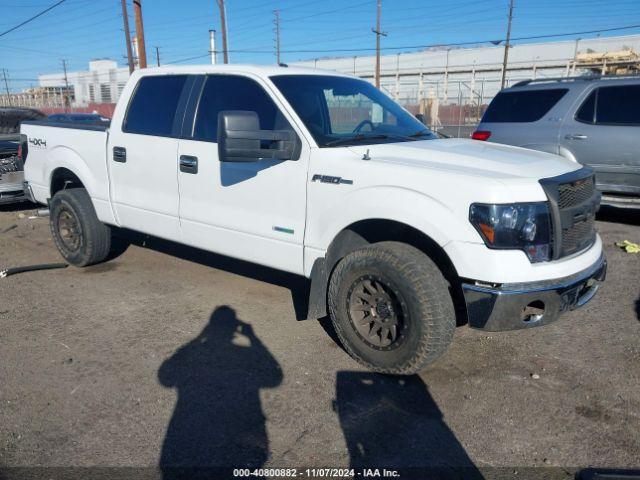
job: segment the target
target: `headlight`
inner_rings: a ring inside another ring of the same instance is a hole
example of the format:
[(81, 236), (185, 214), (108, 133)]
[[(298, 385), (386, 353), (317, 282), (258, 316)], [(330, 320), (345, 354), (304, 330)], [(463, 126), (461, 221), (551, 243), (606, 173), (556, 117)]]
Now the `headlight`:
[(550, 260), (551, 250), (550, 246), (551, 238), (551, 231), (549, 210), (546, 202), (536, 202), (538, 203), (494, 204), (472, 204), (470, 208), (470, 221), (479, 233), (488, 247), (498, 249), (518, 249), (524, 251), (532, 263)]

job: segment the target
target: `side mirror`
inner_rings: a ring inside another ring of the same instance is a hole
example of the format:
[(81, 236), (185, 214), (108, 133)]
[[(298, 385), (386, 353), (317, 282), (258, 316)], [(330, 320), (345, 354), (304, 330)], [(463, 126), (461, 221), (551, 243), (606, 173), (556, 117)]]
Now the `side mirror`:
[[(218, 127), (217, 136), (219, 160), (223, 162), (254, 162), (262, 159), (295, 160), (299, 159), (301, 147), (300, 141), (293, 130), (261, 130), (257, 113), (253, 111), (227, 110), (218, 113)], [(267, 143), (269, 148), (263, 148)]]
[(425, 124), (425, 119), (424, 114), (420, 113), (416, 113), (418, 114), (415, 114), (415, 118), (421, 122), (423, 124)]

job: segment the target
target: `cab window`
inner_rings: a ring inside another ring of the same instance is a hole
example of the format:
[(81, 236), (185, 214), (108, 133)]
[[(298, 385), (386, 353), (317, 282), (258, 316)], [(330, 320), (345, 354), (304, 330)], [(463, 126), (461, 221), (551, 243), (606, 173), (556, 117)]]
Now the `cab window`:
[(246, 77), (234, 75), (211, 75), (206, 78), (197, 111), (193, 134), (193, 140), (216, 142), (217, 138), (218, 116), (219, 112), (229, 110), (237, 110), (254, 111), (258, 114), (261, 130), (279, 130), (291, 128), (289, 124), (273, 101), (262, 87), (255, 81)]
[(122, 129), (125, 133), (159, 136), (171, 136), (178, 104), (187, 79), (187, 75), (146, 76), (139, 81), (129, 105)]

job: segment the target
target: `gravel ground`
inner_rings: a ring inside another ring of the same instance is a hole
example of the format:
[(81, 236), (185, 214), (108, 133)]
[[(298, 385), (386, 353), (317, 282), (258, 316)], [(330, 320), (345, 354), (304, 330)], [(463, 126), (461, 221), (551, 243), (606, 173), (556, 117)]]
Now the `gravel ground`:
[[(597, 220), (609, 260), (608, 280), (588, 308), (569, 313), (553, 325), (525, 331), (490, 333), (459, 327), (450, 350), (422, 375), (401, 379), (370, 374), (353, 362), (333, 340), (324, 322), (296, 320), (295, 309), (302, 283), (296, 277), (157, 240), (141, 241), (110, 262), (84, 269), (71, 268), (27, 273), (0, 279), (0, 462), (8, 479), (17, 473), (8, 467), (206, 465), (284, 467), (467, 467), (468, 476), (478, 468), (486, 477), (529, 467), (564, 478), (574, 469), (589, 466), (625, 468), (640, 467), (640, 255), (627, 254), (613, 244), (624, 239), (640, 242), (640, 211), (603, 208)], [(0, 207), (0, 268), (61, 260), (51, 241), (47, 218), (28, 218), (36, 212), (28, 207)]]

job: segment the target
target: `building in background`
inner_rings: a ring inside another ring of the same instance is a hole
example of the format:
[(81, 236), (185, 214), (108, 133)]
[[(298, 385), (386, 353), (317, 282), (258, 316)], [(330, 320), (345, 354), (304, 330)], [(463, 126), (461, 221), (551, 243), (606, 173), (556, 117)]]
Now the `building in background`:
[[(467, 136), (481, 117), (487, 105), (500, 89), (504, 45), (475, 47), (436, 47), (417, 52), (389, 54), (381, 56), (381, 89), (414, 113), (424, 114), (427, 125), (438, 129), (443, 128), (446, 134), (457, 136)], [(640, 34), (616, 37), (596, 38), (513, 45), (510, 50), (507, 71), (507, 85), (526, 79), (560, 77), (598, 73), (611, 74), (640, 72)], [(297, 66), (309, 66), (353, 74), (374, 83), (375, 55), (363, 56), (320, 58), (308, 61), (291, 62)]]
[[(89, 61), (89, 69), (85, 71), (73, 71), (67, 72), (67, 79), (72, 95), (70, 103), (72, 107), (87, 107), (91, 104), (97, 104), (101, 103), (110, 104), (116, 103), (129, 77), (129, 71), (127, 67), (118, 67), (117, 62), (108, 59)], [(49, 89), (53, 90), (65, 87), (65, 80), (63, 72), (38, 76), (40, 88), (45, 90)]]

